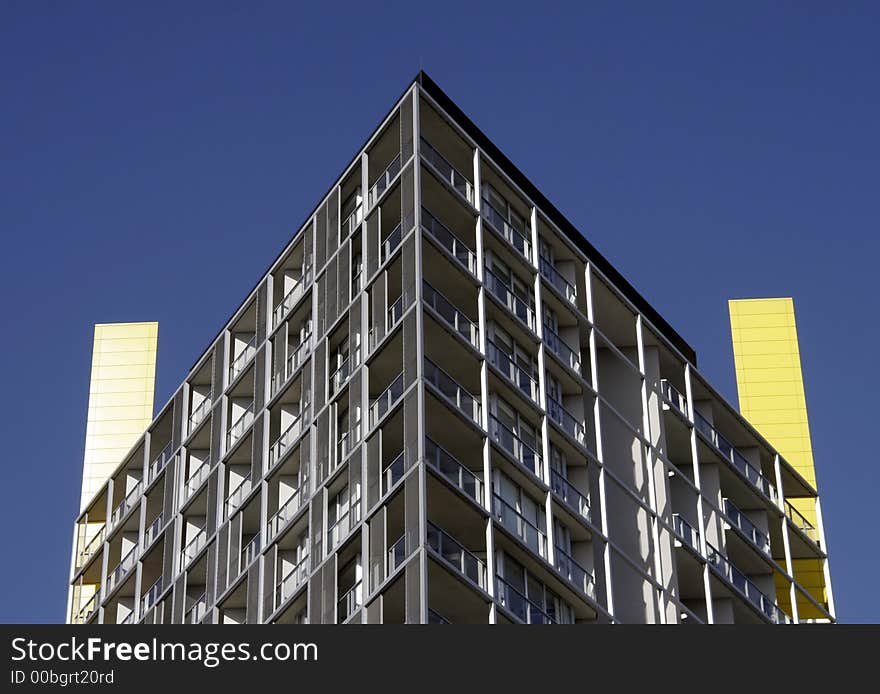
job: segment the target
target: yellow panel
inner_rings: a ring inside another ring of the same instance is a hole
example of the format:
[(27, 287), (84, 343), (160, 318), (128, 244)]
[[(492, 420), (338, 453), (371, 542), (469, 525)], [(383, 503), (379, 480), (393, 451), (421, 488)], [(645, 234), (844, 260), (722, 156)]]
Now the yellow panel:
[(83, 507), (99, 489), (141, 435), (152, 420), (158, 328), (158, 322), (135, 323), (99, 324), (95, 325), (85, 453), (84, 457), (81, 502)]

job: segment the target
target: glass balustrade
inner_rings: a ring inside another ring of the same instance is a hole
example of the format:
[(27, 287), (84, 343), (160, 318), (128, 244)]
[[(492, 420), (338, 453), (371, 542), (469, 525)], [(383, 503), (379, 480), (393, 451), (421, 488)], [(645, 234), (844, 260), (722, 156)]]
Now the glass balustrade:
[(546, 533), (533, 522), (524, 517), (519, 510), (509, 503), (498, 494), (493, 494), (493, 511), (495, 519), (505, 528), (530, 548), (545, 558), (547, 558)]
[(479, 336), (478, 327), (462, 312), (443, 295), (439, 292), (426, 281), (423, 281), (423, 300), (442, 320), (447, 325), (464, 338), (475, 348), (479, 348)]
[(565, 432), (581, 445), (584, 446), (586, 441), (586, 434), (584, 424), (567, 410), (565, 409), (563, 405), (552, 397), (547, 396), (547, 413), (550, 419), (560, 426)]
[(539, 403), (538, 392), (538, 383), (532, 375), (513, 360), (509, 354), (501, 349), (493, 340), (487, 340), (486, 348), (488, 361), (494, 366), (519, 390), (535, 403)]
[(555, 267), (552, 262), (547, 259), (542, 257), (540, 260), (539, 267), (541, 275), (547, 279), (554, 288), (558, 291), (571, 303), (575, 303), (577, 295), (576, 287), (570, 283)]
[(484, 495), (482, 478), (467, 468), (451, 454), (429, 438), (425, 439), (425, 452), (428, 465), (434, 468), (446, 479), (479, 504), (484, 506)]
[(532, 298), (525, 299), (515, 294), (504, 280), (495, 274), (490, 268), (485, 267), (485, 282), (489, 291), (498, 299), (524, 324), (533, 332), (535, 331), (535, 321), (534, 302)]
[(496, 599), (500, 605), (514, 615), (518, 621), (528, 624), (557, 624), (556, 620), (552, 617), (539, 605), (528, 598), (501, 577), (496, 575)]
[(427, 523), (427, 546), (449, 566), (484, 590), (488, 589), (486, 580), (487, 574), (485, 562), (468, 550), (450, 535), (431, 522)]
[(489, 433), (493, 440), (497, 442), (500, 447), (506, 451), (518, 462), (538, 478), (543, 479), (543, 465), (542, 458), (535, 448), (528, 444), (515, 432), (494, 415), (489, 416)]
[(770, 554), (770, 541), (768, 536), (754, 525), (733, 503), (730, 499), (725, 498), (723, 502), (725, 515), (732, 525), (736, 527), (761, 551), (769, 556)]
[(229, 429), (227, 433), (227, 449), (235, 443), (243, 436), (253, 421), (254, 417), (254, 404), (252, 401), (249, 406), (241, 413)]
[(552, 327), (545, 322), (543, 326), (543, 340), (545, 345), (563, 364), (576, 373), (581, 375), (581, 362), (579, 351), (570, 347)]
[(370, 425), (375, 426), (382, 417), (393, 407), (403, 394), (404, 390), (404, 381), (402, 371), (378, 397), (374, 399), (370, 406)]
[(389, 164), (375, 182), (369, 189), (369, 202), (370, 206), (375, 205), (378, 200), (389, 187), (401, 169), (401, 157), (399, 153)]
[(564, 504), (576, 514), (584, 518), (589, 521), (591, 517), (589, 502), (587, 498), (569, 482), (565, 476), (551, 467), (550, 472), (550, 486), (553, 493), (562, 500)]
[(256, 353), (256, 333), (242, 349), (240, 353), (234, 358), (230, 365), (230, 374), (229, 379), (231, 383), (244, 369)]
[(294, 284), (281, 301), (273, 310), (273, 329), (285, 318), (287, 314), (296, 304), (303, 295), (307, 287), (311, 284), (312, 278), (312, 270), (311, 266), (307, 266), (303, 270), (301, 278)]
[(421, 224), (423, 229), (434, 238), (463, 266), (473, 275), (476, 276), (476, 253), (462, 241), (432, 213), (424, 206), (422, 207)]
[(473, 186), (469, 179), (450, 163), (438, 150), (425, 139), (421, 137), (421, 154), (424, 160), (429, 163), (440, 178), (469, 202), (473, 205)]

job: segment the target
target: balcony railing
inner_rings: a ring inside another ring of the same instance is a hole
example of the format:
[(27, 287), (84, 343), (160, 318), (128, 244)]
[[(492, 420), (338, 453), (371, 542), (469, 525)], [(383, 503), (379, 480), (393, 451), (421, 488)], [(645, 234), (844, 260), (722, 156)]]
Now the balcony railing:
[(138, 500), (143, 489), (143, 484), (141, 480), (138, 480), (134, 487), (126, 493), (125, 497), (120, 502), (113, 511), (111, 517), (111, 526), (115, 526), (128, 512), (134, 506), (136, 501)]
[(707, 438), (723, 457), (733, 464), (733, 466), (743, 474), (750, 483), (762, 492), (776, 504), (777, 498), (776, 489), (765, 476), (746, 459), (727, 439), (723, 437), (701, 413), (695, 411), (695, 425), (697, 430)]
[(373, 206), (387, 189), (400, 171), (402, 162), (399, 153), (390, 163), (370, 188), (368, 197), (370, 206)]
[(441, 559), (454, 570), (484, 590), (487, 590), (487, 571), (485, 562), (468, 550), (450, 535), (431, 522), (427, 523), (427, 546)]
[(591, 598), (595, 597), (595, 583), (594, 576), (577, 562), (565, 551), (557, 545), (554, 552), (555, 558), (555, 567), (577, 590)]
[(207, 528), (203, 527), (188, 541), (181, 551), (182, 561), (182, 566), (185, 567), (194, 559), (205, 546), (207, 539)]
[(341, 389), (353, 372), (360, 365), (361, 355), (360, 347), (357, 347), (353, 354), (349, 354), (329, 377), (329, 388), (331, 397)]
[(210, 412), (212, 404), (212, 395), (208, 394), (192, 412), (188, 420), (187, 434), (191, 434), (206, 417)]
[(335, 521), (328, 527), (328, 537), (327, 550), (329, 554), (350, 532), (360, 521), (361, 509), (360, 499), (352, 501), (349, 505), (348, 509)]
[(433, 609), (429, 608), (428, 613), (428, 624), (446, 625), (451, 624), (448, 620)]
[(547, 400), (547, 413), (550, 419), (554, 421), (570, 436), (582, 446), (586, 446), (586, 433), (584, 424), (567, 410), (563, 405), (553, 398), (548, 395)]
[(776, 624), (784, 624), (790, 621), (788, 615), (777, 606), (774, 601), (760, 591), (754, 583), (744, 574), (740, 571), (718, 550), (711, 545), (707, 543), (709, 565), (714, 569), (738, 592), (742, 595), (772, 622)]
[(426, 281), (423, 281), (424, 302), (440, 316), (443, 321), (457, 333), (463, 337), (474, 347), (479, 347), (479, 329), (472, 321), (451, 302)]
[(755, 526), (729, 499), (724, 498), (724, 512), (730, 522), (746, 535), (757, 548), (762, 552), (770, 556), (771, 548), (769, 537)]
[(400, 296), (395, 300), (386, 313), (385, 319), (384, 332), (380, 333), (376, 328), (371, 327), (368, 335), (370, 350), (373, 350), (381, 340), (392, 331), (402, 318), (406, 310), (410, 307), (411, 303), (412, 287), (408, 290), (404, 290)]
[(186, 481), (184, 487), (184, 493), (185, 499), (188, 499), (200, 486), (207, 477), (211, 466), (207, 463), (202, 463), (190, 476)]
[(337, 608), (337, 623), (341, 624), (347, 622), (361, 606), (362, 602), (362, 582), (358, 581), (355, 585), (350, 588), (338, 601)]
[(514, 506), (510, 504), (499, 495), (493, 494), (493, 511), (495, 519), (510, 532), (521, 540), (530, 548), (547, 559), (547, 540), (546, 533), (534, 523), (523, 516)]
[(161, 575), (141, 598), (140, 611), (140, 615), (143, 616), (156, 602), (163, 589), (163, 577)]
[(239, 573), (245, 570), (255, 559), (259, 553), (262, 547), (261, 540), (261, 533), (257, 532), (244, 546), (240, 554)]
[(114, 589), (127, 575), (135, 565), (138, 547), (134, 544), (122, 558), (113, 570), (108, 578), (108, 583), (107, 587), (108, 593)]
[(401, 372), (391, 383), (370, 405), (370, 423), (371, 427), (376, 425), (381, 418), (395, 405), (402, 395), (404, 391), (404, 374)]
[(173, 442), (170, 441), (159, 454), (150, 464), (148, 468), (147, 484), (152, 483), (173, 457), (172, 453), (173, 449)]
[(299, 345), (291, 352), (286, 361), (283, 369), (276, 372), (273, 377), (271, 391), (271, 395), (274, 396), (294, 373), (305, 360), (311, 349), (311, 334), (305, 336)]
[(274, 466), (276, 462), (282, 459), (285, 454), (302, 433), (310, 415), (311, 408), (310, 403), (305, 405), (297, 416), (279, 436), (269, 449), (269, 459), (268, 463), (270, 467)]
[(134, 624), (134, 620), (135, 614), (134, 610), (130, 610), (122, 620), (117, 623), (120, 625), (129, 625)]
[(348, 430), (342, 433), (337, 443), (336, 462), (338, 464), (344, 460), (354, 449), (361, 440), (361, 421), (359, 418)]
[(342, 239), (346, 238), (352, 234), (356, 230), (363, 220), (363, 205), (359, 204), (344, 220), (341, 225)]
[(661, 379), (660, 384), (661, 393), (664, 399), (668, 403), (681, 414), (687, 417), (687, 402), (685, 397), (666, 379)]
[(521, 391), (531, 400), (537, 404), (539, 400), (539, 392), (538, 383), (532, 375), (513, 360), (510, 355), (497, 346), (493, 341), (487, 339), (487, 360), (498, 369), (517, 389)]
[(277, 609), (282, 603), (293, 595), (296, 591), (306, 580), (309, 574), (309, 556), (307, 553), (297, 564), (289, 569), (277, 582), (275, 590), (275, 598), (274, 609)]
[(414, 221), (414, 214), (411, 212), (405, 216), (385, 238), (380, 244), (379, 253), (379, 264), (383, 265), (400, 245), (403, 237), (406, 234), (412, 229)]
[(469, 392), (456, 381), (449, 374), (428, 358), (425, 358), (425, 380), (436, 388), (446, 400), (478, 424), (480, 423), (481, 404), (478, 399)]
[(225, 499), (224, 510), (225, 517), (229, 517), (231, 513), (239, 507), (244, 498), (250, 491), (252, 486), (251, 481), (251, 474), (249, 473), (242, 478)]
[(528, 444), (514, 431), (495, 416), (490, 414), (489, 420), (490, 436), (495, 441), (517, 461), (538, 478), (543, 480), (543, 464), (541, 455), (532, 446)]
[(673, 529), (691, 549), (695, 551), (699, 554), (702, 554), (700, 544), (700, 539), (699, 532), (692, 526), (679, 514), (673, 514)]
[(77, 566), (78, 568), (83, 566), (102, 545), (106, 535), (107, 528), (106, 523), (101, 525), (101, 526), (94, 535), (79, 552), (79, 560)]
[(267, 539), (270, 541), (279, 534), (280, 530), (289, 522), (302, 507), (307, 499), (307, 480), (303, 480), (297, 489), (279, 508), (268, 520), (267, 527)]
[(818, 530), (786, 499), (785, 502), (785, 513), (792, 523), (812, 541), (818, 545), (820, 541)]
[(520, 621), (527, 624), (557, 624), (556, 620), (552, 617), (540, 606), (528, 598), (501, 577), (496, 575), (496, 599), (500, 605), (510, 612)]
[(488, 290), (498, 299), (522, 322), (533, 332), (535, 332), (535, 316), (533, 299), (529, 297), (527, 301), (513, 292), (505, 281), (493, 272), (490, 268), (485, 267), (485, 280)]
[(193, 601), (192, 605), (188, 608), (184, 618), (184, 623), (189, 624), (199, 624), (207, 611), (207, 595), (204, 591), (200, 596)]
[(231, 383), (244, 369), (256, 353), (256, 333), (244, 346), (239, 354), (233, 360), (230, 365), (230, 374), (229, 379)]
[(484, 505), (484, 495), (482, 478), (467, 468), (451, 454), (429, 438), (425, 438), (425, 448), (427, 463), (468, 496), (475, 500), (480, 506)]
[(506, 215), (494, 208), (489, 201), (483, 198), (481, 206), (481, 215), (497, 233), (501, 236), (519, 253), (531, 263), (532, 259), (532, 243), (530, 237), (525, 234), (524, 230), (518, 228), (508, 220)]
[(428, 162), (438, 175), (439, 178), (447, 183), (473, 205), (473, 186), (466, 176), (459, 171), (435, 148), (425, 139), (421, 137), (421, 156)]
[(158, 536), (165, 524), (165, 512), (161, 511), (147, 527), (145, 531), (143, 544), (144, 550), (152, 544), (152, 543)]
[(287, 314), (296, 304), (303, 295), (306, 289), (310, 285), (312, 278), (312, 270), (311, 266), (307, 266), (303, 270), (301, 277), (287, 293), (273, 311), (273, 330), (282, 321)]
[(590, 508), (588, 499), (575, 487), (570, 483), (564, 475), (551, 467), (550, 472), (550, 485), (552, 492), (561, 499), (565, 505), (575, 513), (589, 521), (591, 518)]
[(80, 624), (86, 623), (97, 611), (99, 609), (101, 592), (99, 588), (79, 610), (74, 621), (75, 623)]
[(229, 448), (242, 437), (253, 421), (254, 417), (254, 402), (252, 401), (248, 407), (242, 412), (229, 429), (227, 433), (227, 448)]
[(476, 253), (461, 240), (433, 214), (424, 206), (422, 207), (421, 224), (423, 229), (432, 236), (461, 264), (473, 275), (476, 276)]
[(576, 373), (582, 376), (581, 367), (581, 360), (579, 352), (574, 349), (565, 342), (558, 333), (553, 330), (552, 327), (545, 322), (543, 326), (543, 340), (548, 349), (560, 359), (562, 363)]
[(576, 287), (570, 283), (555, 267), (551, 261), (543, 257), (540, 258), (539, 267), (541, 275), (545, 277), (550, 283), (555, 288), (571, 303), (575, 303), (577, 295)]
[(384, 496), (403, 476), (406, 470), (405, 451), (402, 450), (390, 463), (384, 467), (380, 479), (380, 496)]

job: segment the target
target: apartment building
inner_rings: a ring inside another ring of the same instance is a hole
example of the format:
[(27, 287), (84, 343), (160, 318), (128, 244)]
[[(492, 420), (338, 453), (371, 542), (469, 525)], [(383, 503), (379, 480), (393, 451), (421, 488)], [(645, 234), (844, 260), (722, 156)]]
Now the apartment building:
[[(181, 386), (77, 519), (69, 620), (76, 623), (544, 623), (784, 623), (835, 620), (818, 491), (699, 374), (695, 352), (423, 72), (419, 74), (197, 362)], [(822, 567), (824, 582), (799, 575), (799, 566)], [(796, 510), (815, 508), (813, 522)]]

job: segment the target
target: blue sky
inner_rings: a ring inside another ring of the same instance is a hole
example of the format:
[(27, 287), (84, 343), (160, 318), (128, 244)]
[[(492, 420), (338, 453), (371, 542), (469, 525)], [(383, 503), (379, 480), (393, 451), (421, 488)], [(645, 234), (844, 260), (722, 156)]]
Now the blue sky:
[(840, 620), (880, 622), (873, 577), (880, 569), (876, 504), (880, 475), (873, 457), (877, 394), (877, 221), (880, 102), (880, 11), (875, 4), (781, 3), (653, 3), (491, 4), (446, 2), (421, 11), (416, 3), (361, 3), (350, 9), (316, 3), (151, 3), (147, 4), (18, 2), (0, 8), (0, 284), (5, 302), (3, 452), (0, 504), (7, 524), (0, 577), (0, 622), (63, 621), (72, 527), (79, 494), (93, 322), (159, 320), (157, 405), (165, 402), (192, 364), (421, 65), (472, 118), (697, 349), (701, 370), (735, 403), (735, 386), (725, 300), (732, 297), (793, 295)]

